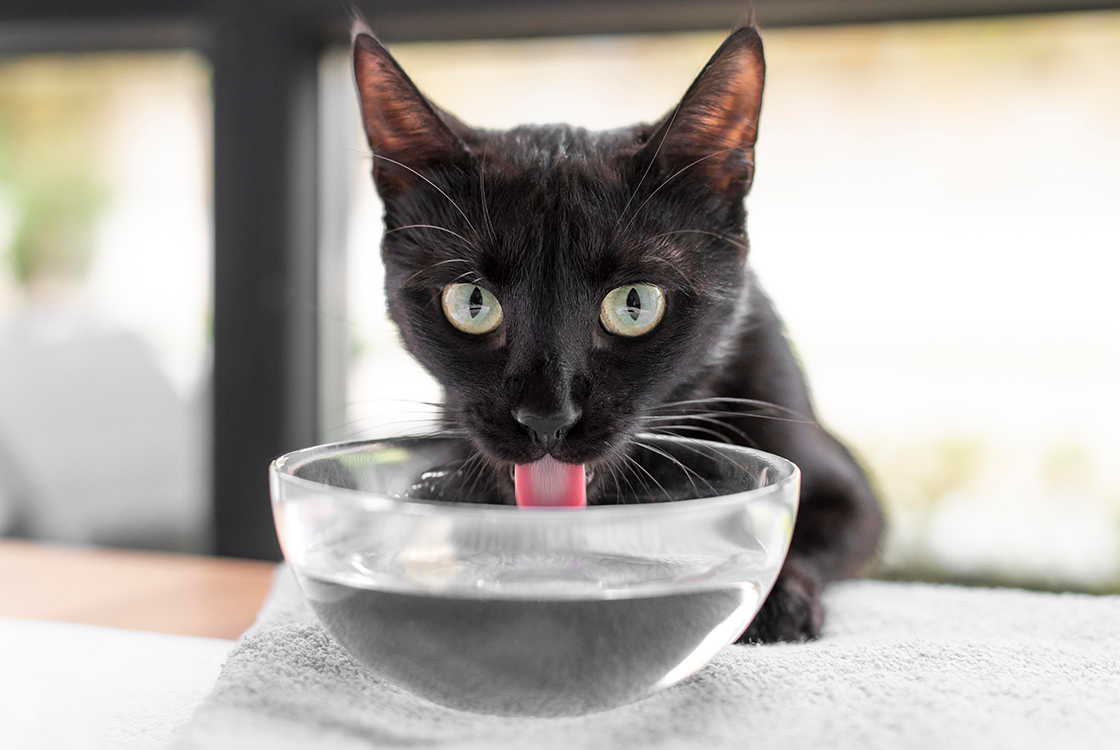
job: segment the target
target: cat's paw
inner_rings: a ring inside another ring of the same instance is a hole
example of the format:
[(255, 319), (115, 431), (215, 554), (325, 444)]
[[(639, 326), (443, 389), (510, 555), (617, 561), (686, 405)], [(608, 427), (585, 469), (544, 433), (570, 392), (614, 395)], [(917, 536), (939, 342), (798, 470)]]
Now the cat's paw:
[(821, 602), (821, 585), (815, 578), (799, 569), (798, 565), (787, 562), (768, 597), (752, 623), (740, 637), (737, 643), (765, 643), (812, 640), (818, 637), (823, 619), (823, 610)]

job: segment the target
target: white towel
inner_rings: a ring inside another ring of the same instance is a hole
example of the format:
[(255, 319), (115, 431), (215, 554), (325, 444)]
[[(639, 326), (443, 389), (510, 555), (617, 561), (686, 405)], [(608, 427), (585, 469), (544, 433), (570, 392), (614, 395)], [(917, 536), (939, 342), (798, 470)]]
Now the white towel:
[(325, 632), (303, 600), (288, 569), (280, 567), (272, 593), (259, 618), (229, 658), (215, 688), (178, 740), (179, 750), (246, 750), (412, 748), (545, 749), (620, 748), (883, 749), (916, 748), (1120, 748), (1120, 598), (856, 580), (836, 585), (826, 592), (826, 627), (819, 641), (809, 643), (727, 647), (699, 674), (644, 701), (600, 714), (561, 719), (516, 719), (480, 716), (438, 707), (403, 692), (362, 668)]
[(232, 641), (126, 630), (68, 623), (0, 617), (0, 749), (9, 750), (157, 750), (168, 745), (211, 691), (226, 656), (235, 645)]

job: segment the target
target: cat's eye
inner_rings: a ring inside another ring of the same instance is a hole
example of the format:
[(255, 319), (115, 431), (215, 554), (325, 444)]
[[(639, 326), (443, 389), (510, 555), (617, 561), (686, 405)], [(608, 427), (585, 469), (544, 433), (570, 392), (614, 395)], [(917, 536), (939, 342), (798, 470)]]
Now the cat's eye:
[(664, 294), (659, 287), (648, 284), (635, 284), (618, 287), (607, 294), (601, 303), (600, 320), (607, 331), (614, 334), (631, 337), (643, 335), (658, 325), (662, 318), (665, 306)]
[(461, 331), (472, 334), (483, 334), (494, 330), (502, 321), (502, 309), (496, 297), (489, 291), (477, 285), (456, 283), (447, 285), (442, 291), (442, 307), (445, 315), (451, 324)]

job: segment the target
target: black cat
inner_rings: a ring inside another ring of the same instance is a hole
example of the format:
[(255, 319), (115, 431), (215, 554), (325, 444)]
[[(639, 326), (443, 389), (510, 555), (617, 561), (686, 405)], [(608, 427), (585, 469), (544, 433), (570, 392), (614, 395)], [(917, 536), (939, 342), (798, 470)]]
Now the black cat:
[(722, 44), (673, 111), (657, 123), (598, 133), (559, 124), (499, 131), (472, 129), (427, 101), (381, 44), (362, 30), (354, 36), (354, 64), (366, 133), (374, 154), (373, 177), (385, 205), (384, 256), (388, 307), (406, 346), (445, 388), (447, 421), (468, 434), (490, 494), (510, 502), (522, 491), (510, 478), (513, 467), (587, 467), (586, 502), (607, 502), (605, 479), (636, 433), (670, 422), (679, 434), (722, 437), (788, 457), (803, 470), (801, 505), (789, 556), (772, 593), (741, 641), (795, 640), (816, 637), (822, 624), (821, 589), (826, 582), (854, 574), (874, 555), (883, 524), (878, 503), (863, 471), (848, 451), (816, 422), (807, 387), (776, 312), (748, 267), (744, 198), (750, 186), (764, 77), (762, 42), (755, 28), (739, 28)]

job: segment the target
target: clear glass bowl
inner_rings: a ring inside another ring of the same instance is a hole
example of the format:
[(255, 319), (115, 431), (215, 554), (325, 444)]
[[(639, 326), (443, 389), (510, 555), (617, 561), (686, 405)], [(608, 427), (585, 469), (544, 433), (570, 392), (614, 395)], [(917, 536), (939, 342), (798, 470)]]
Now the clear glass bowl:
[(646, 697), (693, 674), (746, 629), (774, 583), (788, 549), (798, 504), (799, 469), (787, 460), (755, 450), (697, 440), (642, 435), (644, 472), (633, 469), (618, 486), (617, 504), (574, 509), (438, 502), (413, 499), (420, 476), (455, 462), (463, 443), (443, 438), (399, 438), (321, 446), (293, 452), (275, 460), (270, 470), (273, 510), (282, 549), (313, 609), (333, 636), (365, 667), (410, 692), (452, 708), (490, 714), (545, 716), (573, 715), (607, 709)]

